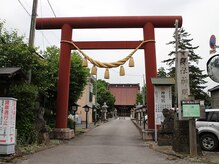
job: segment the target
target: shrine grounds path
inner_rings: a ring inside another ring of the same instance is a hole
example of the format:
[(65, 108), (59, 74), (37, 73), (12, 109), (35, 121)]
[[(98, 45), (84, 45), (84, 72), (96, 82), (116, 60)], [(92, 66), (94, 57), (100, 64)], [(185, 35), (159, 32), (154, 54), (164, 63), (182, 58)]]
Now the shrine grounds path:
[(168, 155), (155, 151), (147, 146), (146, 142), (142, 140), (139, 131), (129, 118), (124, 118), (122, 119), (115, 119), (96, 127), (91, 129), (85, 133), (81, 135), (77, 136), (73, 139), (64, 144), (45, 150), (39, 152), (31, 155), (25, 156), (23, 160), (16, 162), (22, 164), (174, 164), (187, 164), (191, 162), (186, 159), (172, 158)]

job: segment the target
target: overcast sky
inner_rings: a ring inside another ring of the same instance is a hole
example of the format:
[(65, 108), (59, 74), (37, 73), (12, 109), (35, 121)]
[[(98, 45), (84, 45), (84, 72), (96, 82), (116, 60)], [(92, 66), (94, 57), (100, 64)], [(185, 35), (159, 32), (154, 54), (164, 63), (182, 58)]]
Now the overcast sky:
[[(195, 52), (203, 58), (199, 63), (200, 69), (205, 70), (204, 73), (206, 73), (206, 61), (210, 58), (209, 49), (210, 51), (209, 42), (210, 37), (213, 33), (219, 39), (219, 14), (218, 10), (219, 6), (219, 0), (154, 0), (150, 1), (146, 0), (38, 0), (38, 17), (53, 17), (98, 16), (168, 16), (179, 15), (183, 17), (183, 26), (195, 41), (192, 42), (193, 46), (200, 46)], [(1, 1), (0, 10), (0, 19), (6, 21), (5, 27), (9, 30), (12, 29), (16, 29), (20, 34), (25, 35), (28, 39), (30, 24), (30, 17), (32, 9), (32, 0), (6, 0)], [(143, 40), (142, 29), (115, 29), (111, 30), (101, 29), (93, 30), (74, 30), (73, 33), (74, 40), (86, 41), (99, 40)], [(126, 77), (119, 77), (119, 68), (110, 69), (110, 79), (105, 81), (112, 83), (140, 83), (142, 86), (143, 80), (143, 76), (145, 72), (144, 65), (144, 57), (143, 50), (139, 50), (134, 56), (136, 66), (134, 68), (130, 68), (125, 64)], [(162, 61), (168, 57), (168, 53), (175, 48), (172, 47), (165, 44), (173, 40), (172, 36), (175, 29), (171, 28), (169, 29), (155, 29), (157, 64), (157, 68), (163, 67), (168, 68)], [(36, 31), (35, 46), (39, 47), (40, 50), (45, 50), (47, 46), (57, 45), (59, 48), (60, 44), (60, 30), (54, 30), (46, 31)], [(94, 50), (92, 51), (85, 51), (86, 54), (94, 59), (106, 62), (111, 62), (116, 61), (128, 55), (132, 50)], [(214, 86), (219, 85), (208, 78), (207, 89), (214, 87)], [(97, 77), (103, 79), (104, 73), (105, 70), (99, 68)]]

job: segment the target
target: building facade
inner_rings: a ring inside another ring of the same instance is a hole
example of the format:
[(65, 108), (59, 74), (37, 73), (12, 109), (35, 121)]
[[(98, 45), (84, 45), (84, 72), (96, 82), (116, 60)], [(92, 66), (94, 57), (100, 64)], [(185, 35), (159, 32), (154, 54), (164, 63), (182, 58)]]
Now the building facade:
[(118, 117), (119, 116), (130, 116), (130, 112), (132, 108), (136, 105), (136, 101), (137, 95), (140, 91), (140, 85), (138, 84), (110, 84), (108, 86), (108, 90), (113, 94), (111, 95), (115, 96), (115, 105), (114, 105), (117, 110)]
[(217, 86), (216, 86), (213, 88), (209, 89), (209, 90), (211, 94), (211, 104), (212, 108), (216, 108), (219, 109), (219, 85)]
[(78, 108), (77, 112), (76, 112), (79, 116), (81, 119), (81, 121), (85, 122), (86, 120), (86, 113), (83, 107), (86, 105), (88, 105), (90, 108), (88, 114), (88, 122), (89, 124), (92, 123), (92, 106), (95, 105), (96, 97), (93, 93), (94, 83), (95, 85), (96, 79), (92, 76), (91, 75), (88, 79), (88, 81), (86, 86), (83, 92), (81, 97), (80, 98), (77, 102), (78, 105), (80, 105)]

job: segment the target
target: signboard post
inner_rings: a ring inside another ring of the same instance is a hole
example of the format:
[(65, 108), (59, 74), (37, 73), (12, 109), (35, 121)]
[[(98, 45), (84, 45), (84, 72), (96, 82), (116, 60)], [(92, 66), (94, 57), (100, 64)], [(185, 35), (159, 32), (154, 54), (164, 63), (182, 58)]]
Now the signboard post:
[(200, 103), (196, 103), (193, 101), (182, 101), (182, 109), (183, 117), (188, 118), (199, 118), (200, 116)]
[(152, 83), (154, 86), (154, 98), (155, 108), (154, 112), (155, 126), (155, 142), (157, 142), (157, 126), (160, 126), (163, 121), (164, 121), (163, 110), (164, 109), (172, 109), (172, 92), (171, 85), (175, 84), (175, 80), (172, 78), (151, 78)]
[(0, 97), (0, 154), (11, 154), (15, 153), (15, 133), (16, 115), (16, 106), (17, 100), (13, 98), (4, 97)]

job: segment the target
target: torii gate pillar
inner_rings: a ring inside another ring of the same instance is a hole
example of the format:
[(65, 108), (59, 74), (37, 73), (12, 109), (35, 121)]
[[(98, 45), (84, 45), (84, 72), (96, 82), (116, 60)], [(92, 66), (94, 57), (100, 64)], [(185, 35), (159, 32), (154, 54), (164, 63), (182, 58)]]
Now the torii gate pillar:
[[(150, 42), (146, 44), (144, 48), (145, 60), (145, 66), (146, 82), (147, 90), (146, 94), (147, 100), (147, 108), (148, 116), (151, 116), (149, 117), (148, 118), (148, 129), (154, 129), (154, 97), (153, 95), (154, 91), (154, 87), (152, 83), (151, 84), (151, 79), (152, 77), (156, 77), (157, 72), (156, 65), (156, 57), (155, 46), (155, 42)], [(154, 29), (154, 27), (152, 23), (147, 23), (143, 28), (144, 36), (144, 40), (148, 40), (150, 39), (155, 40)]]
[[(58, 86), (57, 105), (57, 109), (59, 109), (60, 110), (56, 110), (56, 128), (66, 128), (67, 126), (67, 120), (66, 122), (68, 112), (68, 108), (69, 92), (70, 71), (70, 66), (71, 62), (70, 57), (71, 59), (71, 47), (70, 45), (65, 43), (61, 43), (60, 50), (60, 58), (58, 75), (59, 79), (58, 80)], [(72, 39), (72, 28), (70, 25), (66, 24), (65, 23), (62, 27), (61, 32), (61, 40), (66, 40), (71, 41)]]

